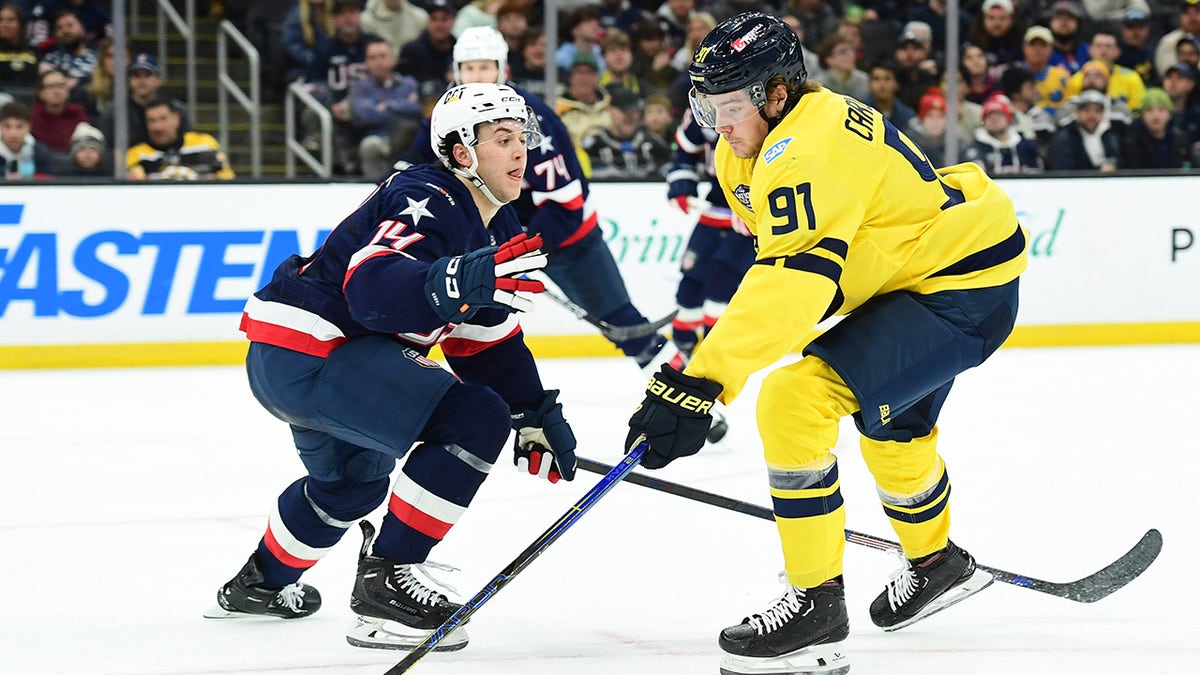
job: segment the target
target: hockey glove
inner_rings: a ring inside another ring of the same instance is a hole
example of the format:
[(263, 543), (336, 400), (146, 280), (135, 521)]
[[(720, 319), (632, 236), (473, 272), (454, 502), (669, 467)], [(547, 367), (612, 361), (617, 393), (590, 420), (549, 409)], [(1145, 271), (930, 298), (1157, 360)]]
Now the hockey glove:
[(570, 427), (564, 418), (561, 404), (556, 401), (559, 390), (545, 391), (542, 401), (536, 409), (516, 409), (511, 412), (512, 427), (517, 432), (514, 451), (514, 464), (521, 470), (556, 483), (561, 478), (572, 482), (576, 469), (576, 459), (575, 454), (576, 440)]
[(631, 448), (641, 434), (649, 440), (649, 447), (640, 464), (647, 469), (660, 469), (675, 459), (696, 454), (704, 445), (712, 420), (711, 410), (716, 397), (722, 392), (722, 386), (710, 380), (686, 375), (664, 364), (658, 373), (652, 376), (646, 390), (646, 397), (630, 418), (629, 423), (630, 430), (626, 440), (627, 449)]
[(464, 255), (438, 259), (429, 267), (424, 286), (427, 298), (437, 316), (448, 323), (460, 323), (482, 308), (502, 308), (529, 312), (533, 307), (532, 299), (520, 296), (517, 292), (541, 293), (545, 287), (540, 281), (513, 278), (527, 272), (545, 267), (547, 260), (546, 254), (540, 251), (542, 240), (538, 235), (532, 238), (522, 233), (499, 247), (491, 246), (475, 250)]
[(671, 198), (670, 200), (682, 213), (687, 214), (689, 213), (691, 197), (682, 194)]

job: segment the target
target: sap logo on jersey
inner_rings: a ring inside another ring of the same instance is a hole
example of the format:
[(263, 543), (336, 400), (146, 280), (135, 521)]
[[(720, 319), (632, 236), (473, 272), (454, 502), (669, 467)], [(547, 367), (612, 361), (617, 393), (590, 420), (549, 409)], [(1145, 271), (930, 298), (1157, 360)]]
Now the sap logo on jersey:
[(789, 137), (775, 143), (766, 150), (763, 154), (764, 161), (768, 166), (776, 159), (781, 156), (786, 148), (794, 138)]
[(293, 229), (185, 230), (146, 231), (115, 229), (75, 232), (54, 230), (22, 231), (4, 226), (19, 226), (27, 205), (0, 203), (0, 318), (16, 305), (29, 307), (32, 318), (63, 316), (94, 318), (122, 312), (143, 316), (159, 316), (181, 312), (188, 315), (241, 313), (247, 294), (231, 292), (230, 285), (252, 290), (265, 284), (282, 261), (303, 250), (313, 251), (326, 237), (330, 230), (318, 230), (314, 234)]

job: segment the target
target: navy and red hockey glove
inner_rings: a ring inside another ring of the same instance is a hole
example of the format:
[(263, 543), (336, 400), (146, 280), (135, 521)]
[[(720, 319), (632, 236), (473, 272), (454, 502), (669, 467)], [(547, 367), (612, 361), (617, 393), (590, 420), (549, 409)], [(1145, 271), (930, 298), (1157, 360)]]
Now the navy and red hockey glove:
[(525, 234), (521, 234), (498, 246), (483, 247), (460, 256), (440, 258), (432, 264), (427, 274), (424, 286), (427, 298), (437, 316), (448, 323), (461, 323), (481, 308), (498, 308), (528, 311), (534, 307), (531, 299), (518, 295), (518, 292), (539, 293), (545, 290), (541, 281), (515, 278), (525, 273), (545, 267), (548, 258), (540, 249), (543, 241), (540, 236), (529, 237)]
[(713, 420), (711, 410), (716, 398), (724, 389), (718, 382), (686, 375), (664, 364), (659, 373), (653, 375), (646, 388), (646, 396), (629, 420), (630, 430), (626, 440), (627, 452), (634, 445), (640, 435), (644, 435), (649, 442), (649, 447), (640, 464), (647, 469), (661, 469), (675, 459), (696, 454), (704, 445)]
[(555, 484), (560, 478), (572, 482), (576, 471), (576, 439), (562, 412), (562, 405), (556, 401), (559, 390), (550, 390), (545, 392), (541, 403), (535, 409), (516, 409), (511, 412), (512, 427), (517, 432), (514, 451), (514, 464), (521, 470), (546, 479)]

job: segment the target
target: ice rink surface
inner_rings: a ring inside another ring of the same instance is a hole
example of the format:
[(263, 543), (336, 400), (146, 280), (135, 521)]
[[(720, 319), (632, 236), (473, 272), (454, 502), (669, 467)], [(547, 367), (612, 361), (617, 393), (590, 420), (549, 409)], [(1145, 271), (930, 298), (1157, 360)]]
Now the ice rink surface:
[[(238, 367), (8, 372), (0, 373), (1, 536), (0, 672), (15, 675), (233, 675), (382, 675), (403, 653), (353, 648), (344, 642), (359, 536), (356, 528), (304, 578), (323, 594), (325, 606), (311, 618), (291, 622), (223, 623), (201, 618), (219, 586), (237, 571), (260, 538), (275, 495), (302, 473), (286, 428), (255, 404)], [(885, 634), (871, 625), (866, 608), (900, 562), (890, 554), (847, 544), (846, 575), (852, 630), (848, 645), (853, 672), (895, 675), (1200, 673), (1200, 622), (1194, 586), (1200, 548), (1196, 491), (1200, 478), (1200, 444), (1191, 428), (1200, 376), (1200, 346), (1148, 347), (1002, 350), (983, 366), (960, 377), (942, 414), (940, 447), (953, 480), (953, 538), (987, 565), (1060, 582), (1086, 576), (1121, 555), (1150, 527), (1160, 528), (1166, 541), (1160, 559), (1134, 583), (1096, 604), (1086, 606), (1002, 583), (908, 630)], [(783, 564), (773, 524), (631, 485), (619, 485), (542, 556), (473, 616), (467, 650), (426, 657), (411, 673), (466, 675), (681, 675), (718, 673), (717, 631), (766, 605), (782, 591), (776, 577)], [(600, 478), (589, 473), (553, 486), (516, 472), (507, 454), (432, 559), (462, 568), (452, 579), (461, 600), (477, 591)], [(615, 358), (542, 362), (546, 386), (559, 388), (583, 456), (611, 463), (619, 457), (628, 415), (640, 399), (643, 380), (631, 362)], [(664, 478), (768, 506), (763, 463), (753, 423), (757, 377), (729, 410), (731, 431), (723, 443), (659, 472)], [(891, 538), (848, 420), (837, 448), (849, 528)]]

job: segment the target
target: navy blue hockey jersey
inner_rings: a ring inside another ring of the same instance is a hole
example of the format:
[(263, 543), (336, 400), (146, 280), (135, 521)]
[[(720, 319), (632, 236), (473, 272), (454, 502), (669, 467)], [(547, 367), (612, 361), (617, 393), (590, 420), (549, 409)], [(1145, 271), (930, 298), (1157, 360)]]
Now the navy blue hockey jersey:
[(422, 165), (391, 175), (352, 213), (335, 228), (320, 248), (310, 257), (293, 256), (279, 265), (270, 282), (247, 301), (240, 326), (249, 339), (324, 358), (348, 339), (371, 334), (389, 335), (424, 355), (438, 343), (451, 368), (461, 379), (492, 387), (511, 405), (538, 401), (543, 389), (514, 311), (482, 308), (462, 324), (446, 324), (433, 312), (423, 288), (431, 264), (438, 259), (505, 242), (522, 231), (511, 206), (502, 207), (486, 229), (469, 190), (457, 177), (432, 165)]
[[(598, 214), (589, 201), (589, 188), (567, 130), (557, 115), (540, 98), (509, 82), (536, 115), (544, 138), (540, 147), (530, 150), (520, 197), (513, 203), (520, 221), (530, 235), (541, 234), (547, 250), (551, 251), (575, 243), (595, 228), (598, 222)], [(430, 143), (431, 133), (429, 120), (426, 119), (404, 159), (411, 163), (431, 162), (436, 159)]]
[(710, 189), (706, 197), (709, 205), (701, 212), (698, 224), (711, 227), (730, 228), (732, 213), (718, 182), (713, 162), (713, 156), (719, 135), (714, 129), (703, 127), (695, 121), (690, 111), (685, 111), (675, 135), (676, 151), (674, 161), (669, 165), (666, 178), (668, 182), (668, 200), (680, 196), (698, 196), (698, 185), (702, 179), (710, 183)]

